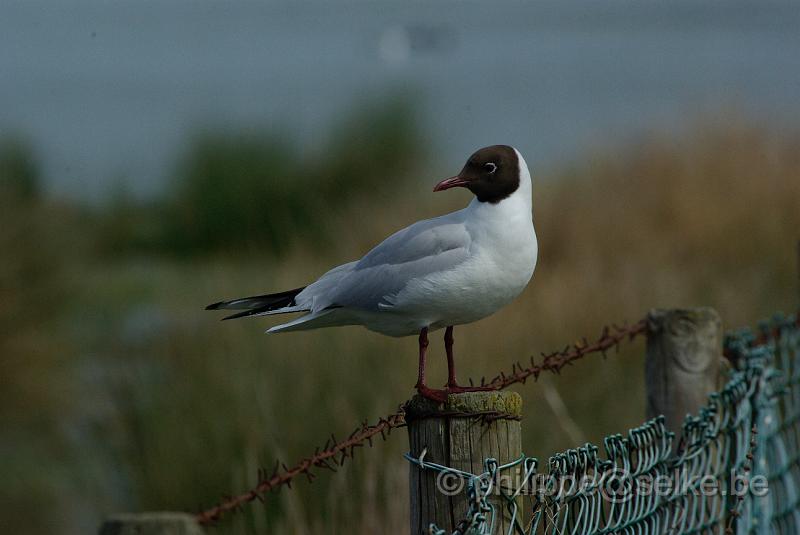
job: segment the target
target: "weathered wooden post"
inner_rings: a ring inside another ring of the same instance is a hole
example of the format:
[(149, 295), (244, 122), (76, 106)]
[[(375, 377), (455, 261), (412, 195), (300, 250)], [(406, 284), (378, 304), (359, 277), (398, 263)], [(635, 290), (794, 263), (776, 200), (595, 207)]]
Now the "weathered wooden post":
[[(518, 393), (493, 391), (450, 394), (446, 403), (441, 405), (416, 395), (405, 408), (411, 455), (418, 458), (425, 450), (424, 460), (474, 474), (481, 474), (484, 470), (484, 459), (492, 457), (502, 464), (518, 459), (522, 454), (520, 425), (522, 401)], [(458, 491), (455, 479), (442, 479), (434, 470), (422, 470), (413, 463), (410, 468), (411, 535), (427, 534), (429, 525), (433, 523), (450, 534), (465, 517), (467, 511), (466, 486)], [(489, 501), (495, 505), (497, 533), (506, 533), (510, 522), (510, 516), (500, 496), (493, 494)], [(516, 485), (520, 485), (522, 466), (501, 475), (509, 478)]]
[(645, 370), (646, 388), (646, 414), (649, 419), (664, 413), (666, 420), (666, 427), (680, 436), (682, 424), (687, 413), (694, 414), (707, 403), (708, 395), (716, 390), (722, 349), (722, 323), (715, 309), (704, 307), (691, 309), (651, 310), (648, 316), (648, 328)]
[(151, 512), (153, 513), (129, 514), (122, 514), (114, 515), (104, 522), (99, 531), (99, 535), (203, 535), (203, 531), (197, 523), (192, 515), (184, 513), (170, 512)]

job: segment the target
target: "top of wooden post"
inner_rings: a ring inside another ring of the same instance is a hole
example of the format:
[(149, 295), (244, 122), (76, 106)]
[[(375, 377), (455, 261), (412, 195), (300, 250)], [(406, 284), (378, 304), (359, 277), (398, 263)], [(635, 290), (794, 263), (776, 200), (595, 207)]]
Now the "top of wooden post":
[(499, 418), (521, 419), (522, 414), (522, 398), (518, 393), (510, 391), (479, 391), (454, 394), (449, 394), (446, 403), (439, 403), (416, 394), (405, 406), (405, 416), (407, 421), (434, 417), (461, 416), (465, 417), (487, 415)]
[(721, 354), (722, 332), (722, 323), (717, 311), (709, 307), (701, 307), (690, 309), (652, 309), (648, 315), (648, 353), (659, 353), (661, 357), (686, 373), (700, 373), (710, 368), (716, 373), (718, 358)]

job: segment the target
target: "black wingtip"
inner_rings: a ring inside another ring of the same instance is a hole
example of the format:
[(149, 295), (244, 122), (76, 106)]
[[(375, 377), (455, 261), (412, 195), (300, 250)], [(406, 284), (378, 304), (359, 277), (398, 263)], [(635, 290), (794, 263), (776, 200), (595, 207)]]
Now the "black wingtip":
[(244, 310), (246, 311), (239, 312), (222, 318), (221, 321), (231, 320), (234, 319), (252, 316), (257, 315), (261, 310)]
[(294, 298), (306, 287), (301, 287), (291, 290), (270, 294), (240, 298), (226, 301), (222, 301), (211, 304), (205, 307), (205, 310), (218, 310), (222, 309), (229, 310), (243, 310), (243, 311), (224, 318), (223, 320), (255, 315), (289, 306), (293, 306), (295, 303)]

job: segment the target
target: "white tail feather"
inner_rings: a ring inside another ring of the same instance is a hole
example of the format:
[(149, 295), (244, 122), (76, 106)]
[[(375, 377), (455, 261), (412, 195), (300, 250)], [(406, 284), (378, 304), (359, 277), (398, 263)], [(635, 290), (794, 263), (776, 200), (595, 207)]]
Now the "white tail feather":
[(295, 319), (289, 322), (277, 325), (267, 330), (266, 333), (274, 333), (313, 329), (332, 326), (346, 325), (351, 323), (339, 312), (343, 309), (330, 309), (321, 311), (310, 313)]

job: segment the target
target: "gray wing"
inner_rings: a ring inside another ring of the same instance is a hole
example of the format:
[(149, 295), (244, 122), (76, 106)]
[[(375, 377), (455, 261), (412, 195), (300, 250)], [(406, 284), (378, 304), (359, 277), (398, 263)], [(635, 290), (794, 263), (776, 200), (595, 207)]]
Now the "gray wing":
[(380, 305), (390, 305), (392, 298), (412, 280), (455, 267), (468, 257), (471, 238), (459, 217), (453, 217), (458, 213), (416, 223), (394, 234), (373, 249), (352, 267), (327, 294), (324, 299), (315, 302), (315, 309), (333, 306), (340, 306), (371, 310), (377, 310)]

